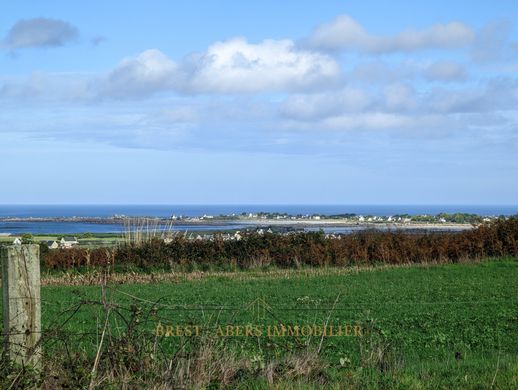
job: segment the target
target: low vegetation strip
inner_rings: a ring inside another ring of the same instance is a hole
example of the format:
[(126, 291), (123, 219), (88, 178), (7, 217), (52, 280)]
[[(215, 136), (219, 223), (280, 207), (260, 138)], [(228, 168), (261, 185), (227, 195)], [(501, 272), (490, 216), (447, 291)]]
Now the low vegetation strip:
[[(487, 261), (431, 265), (371, 267), (368, 273), (362, 268), (325, 269), (273, 270), (260, 277), (260, 272), (248, 271), (219, 274), (197, 272), (190, 280), (187, 273), (173, 283), (164, 280), (143, 284), (111, 282), (96, 286), (70, 286), (48, 285), (42, 287), (44, 357), (43, 388), (85, 388), (89, 386), (109, 388), (301, 388), (403, 389), (428, 388), (476, 389), (484, 388), (507, 389), (518, 386), (518, 258)], [(280, 325), (349, 324), (362, 326), (362, 337), (319, 337), (307, 335), (268, 336), (267, 328)], [(198, 325), (212, 329), (249, 324), (260, 326), (263, 331), (260, 335), (222, 336), (212, 332), (199, 337), (194, 334), (166, 335), (156, 331), (159, 324), (163, 329)], [(18, 367), (0, 366), (0, 386), (26, 389), (38, 378)], [(104, 332), (104, 343), (99, 343)]]
[[(424, 268), (436, 266), (440, 263), (422, 263), (418, 264), (377, 264), (369, 266), (331, 267), (304, 267), (296, 269), (286, 268), (268, 268), (227, 271), (216, 270), (204, 271), (199, 270), (185, 271), (165, 271), (161, 270), (145, 272), (130, 271), (126, 272), (107, 272), (102, 269), (83, 270), (82, 272), (65, 270), (61, 271), (55, 271), (49, 270), (41, 275), (41, 285), (46, 286), (79, 286), (84, 285), (97, 286), (105, 281), (114, 284), (141, 284), (174, 283), (207, 279), (226, 281), (264, 280), (275, 279), (284, 279), (348, 275), (364, 272), (375, 272), (395, 268)], [(467, 260), (460, 262), (474, 264), (486, 261), (496, 261), (485, 259)]]
[(304, 266), (341, 266), (389, 264), (446, 263), (497, 257), (518, 255), (518, 218), (507, 218), (485, 223), (472, 230), (458, 233), (438, 233), (410, 234), (397, 231), (382, 232), (376, 231), (366, 231), (329, 239), (322, 233), (298, 233), (286, 235), (272, 234), (246, 234), (239, 240), (226, 241), (216, 237), (212, 240), (187, 240), (181, 237), (176, 237), (167, 242), (160, 239), (153, 239), (135, 244), (120, 245), (116, 248), (78, 248), (51, 250), (42, 245), (43, 268), (49, 270), (63, 270), (105, 267), (117, 270), (200, 270), (221, 269), (225, 270), (246, 269), (274, 266), (282, 268), (294, 268)]

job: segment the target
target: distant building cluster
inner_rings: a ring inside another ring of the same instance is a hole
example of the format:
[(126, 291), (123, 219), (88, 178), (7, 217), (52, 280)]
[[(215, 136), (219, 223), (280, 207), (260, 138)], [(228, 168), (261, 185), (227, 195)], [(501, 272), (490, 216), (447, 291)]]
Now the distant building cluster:
[[(244, 236), (252, 234), (264, 235), (267, 234), (275, 234), (286, 235), (304, 232), (305, 230), (302, 228), (279, 226), (274, 227), (270, 226), (265, 227), (257, 227), (253, 229), (240, 230), (230, 233), (227, 232), (223, 233), (203, 234), (191, 232), (191, 233), (186, 232), (182, 234), (183, 233), (177, 231), (165, 235), (162, 238), (165, 243), (169, 243), (173, 242), (175, 238), (181, 237), (188, 240), (213, 240), (217, 237), (224, 241), (240, 241)], [(340, 235), (331, 235), (327, 234), (325, 238), (335, 238)]]
[[(79, 242), (76, 237), (69, 236), (65, 236), (58, 240), (51, 240), (45, 241), (45, 243), (49, 249), (66, 249), (71, 248), (79, 244)], [(16, 237), (13, 241), (13, 245), (20, 245), (23, 243), (23, 239), (20, 237)]]
[(499, 217), (497, 216), (483, 217), (475, 214), (463, 213), (442, 213), (435, 215), (414, 215), (404, 214), (384, 216), (374, 215), (358, 215), (350, 213), (328, 215), (320, 214), (300, 214), (292, 215), (287, 213), (267, 212), (259, 212), (255, 213), (249, 212), (244, 212), (240, 214), (205, 215), (194, 217), (172, 215), (170, 219), (174, 221), (195, 222), (208, 221), (237, 220), (288, 221), (313, 221), (336, 220), (352, 223), (382, 223), (405, 224), (414, 222), (419, 223), (477, 223), (488, 222)]

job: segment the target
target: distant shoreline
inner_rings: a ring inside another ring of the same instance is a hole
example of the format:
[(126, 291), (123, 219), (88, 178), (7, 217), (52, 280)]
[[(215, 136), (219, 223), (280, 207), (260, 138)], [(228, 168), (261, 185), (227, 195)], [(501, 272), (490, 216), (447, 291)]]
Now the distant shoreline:
[(0, 217), (0, 222), (48, 223), (72, 223), (109, 224), (119, 224), (123, 226), (127, 224), (138, 226), (139, 223), (148, 223), (164, 226), (218, 226), (231, 226), (237, 224), (252, 227), (282, 227), (309, 228), (330, 227), (349, 228), (361, 230), (373, 229), (388, 230), (470, 230), (476, 225), (465, 223), (457, 223), (449, 222), (443, 223), (421, 222), (362, 222), (352, 221), (345, 219), (299, 219), (295, 220), (289, 219), (267, 219), (257, 218), (235, 219), (220, 219), (216, 218), (208, 219), (191, 218), (178, 220), (172, 220), (169, 218), (147, 217), (136, 218), (96, 217), (5, 217)]
[(337, 227), (352, 228), (367, 229), (372, 228), (377, 229), (381, 228), (386, 229), (402, 230), (409, 229), (431, 229), (458, 230), (456, 229), (466, 230), (474, 228), (474, 225), (470, 224), (452, 223), (421, 223), (416, 222), (398, 223), (376, 222), (369, 222), (365, 223), (351, 222), (336, 220), (300, 220), (296, 221), (290, 220), (281, 221), (275, 220), (254, 220), (249, 222), (241, 222), (244, 224), (249, 224), (255, 226), (277, 226), (282, 227), (286, 226), (309, 227)]

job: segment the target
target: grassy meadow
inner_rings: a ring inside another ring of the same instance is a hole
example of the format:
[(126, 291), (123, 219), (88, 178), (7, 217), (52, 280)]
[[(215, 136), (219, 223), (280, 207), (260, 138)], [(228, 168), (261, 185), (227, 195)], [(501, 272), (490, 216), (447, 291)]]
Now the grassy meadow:
[[(44, 346), (49, 372), (58, 371), (57, 355), (75, 354), (85, 361), (85, 372), (56, 375), (64, 381), (79, 386), (88, 386), (91, 376), (90, 367), (98, 350), (102, 352), (97, 377), (119, 389), (121, 376), (108, 373), (116, 367), (114, 356), (124, 361), (123, 367), (130, 367), (132, 358), (138, 357), (138, 364), (149, 362), (137, 373), (125, 372), (124, 383), (154, 383), (157, 388), (169, 388), (163, 375), (174, 362), (177, 377), (185, 376), (182, 386), (188, 388), (318, 388), (322, 386), (338, 388), (465, 388), (469, 389), (518, 388), (518, 259), (507, 259), (460, 264), (357, 268), (331, 268), (184, 274), (176, 274), (148, 283), (131, 283), (131, 277), (123, 284), (114, 280), (104, 287), (88, 286), (46, 285), (42, 287), (43, 329), (59, 329)], [(280, 325), (351, 325), (361, 326), (361, 335), (323, 336), (312, 334), (268, 334), (268, 327), (280, 329)], [(255, 326), (263, 332), (259, 335), (235, 335), (237, 325)], [(133, 338), (149, 341), (149, 349), (136, 347)], [(100, 336), (106, 328), (111, 336), (100, 349)], [(171, 336), (160, 332), (160, 327), (183, 331)], [(196, 324), (202, 328), (200, 335), (193, 334)], [(233, 335), (224, 334), (229, 325)], [(189, 326), (192, 332), (190, 336), (184, 334)], [(125, 345), (121, 351), (116, 345)]]

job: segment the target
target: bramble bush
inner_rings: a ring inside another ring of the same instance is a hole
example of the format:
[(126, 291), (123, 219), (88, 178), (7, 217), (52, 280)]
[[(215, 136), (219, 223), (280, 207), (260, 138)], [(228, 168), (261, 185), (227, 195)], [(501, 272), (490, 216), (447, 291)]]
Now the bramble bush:
[(343, 236), (339, 239), (326, 237), (322, 232), (289, 234), (290, 235), (268, 234), (260, 235), (255, 233), (245, 234), (240, 241), (225, 241), (216, 235), (214, 240), (188, 240), (179, 236), (169, 243), (156, 239), (136, 245), (125, 244), (115, 248), (99, 248), (93, 249), (79, 248), (52, 250), (42, 250), (42, 264), (45, 269), (69, 269), (88, 267), (109, 267), (147, 270), (151, 269), (204, 268), (230, 267), (242, 269), (269, 266), (285, 267), (312, 266), (344, 266), (357, 265), (427, 263), (432, 262), (445, 263), (508, 256), (518, 256), (518, 218), (508, 218), (480, 225), (472, 230), (458, 233), (423, 233), (415, 234), (398, 231), (365, 231)]

